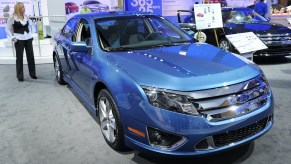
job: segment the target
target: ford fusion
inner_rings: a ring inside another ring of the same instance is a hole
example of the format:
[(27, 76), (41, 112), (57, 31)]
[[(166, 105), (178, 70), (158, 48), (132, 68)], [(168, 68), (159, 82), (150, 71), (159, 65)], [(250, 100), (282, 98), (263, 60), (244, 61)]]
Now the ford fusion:
[(252, 141), (269, 131), (273, 124), (273, 98), (271, 89), (267, 80), (260, 68), (252, 62), (237, 55), (207, 44), (198, 44), (185, 32), (162, 17), (151, 14), (124, 12), (108, 12), (77, 15), (70, 19), (60, 31), (54, 36), (54, 48), (53, 57), (57, 83), (62, 84), (69, 84), (88, 109), (100, 122), (100, 127), (105, 140), (112, 149), (118, 150), (128, 147), (147, 153), (159, 155), (190, 156), (212, 153), (229, 149)]

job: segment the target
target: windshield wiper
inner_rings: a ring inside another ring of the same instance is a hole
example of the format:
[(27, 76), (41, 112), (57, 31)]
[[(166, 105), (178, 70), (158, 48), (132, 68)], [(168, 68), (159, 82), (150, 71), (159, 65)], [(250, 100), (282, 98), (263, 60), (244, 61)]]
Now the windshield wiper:
[(183, 44), (188, 44), (191, 42), (187, 41), (182, 41), (178, 42), (168, 42), (159, 44), (155, 44), (150, 47), (164, 47), (175, 46)]
[(172, 42), (171, 41), (172, 45), (177, 45), (186, 44), (190, 44), (192, 42), (186, 41), (180, 41), (178, 42)]
[(103, 48), (107, 51), (122, 51), (135, 50), (134, 48), (121, 46), (119, 47), (109, 47)]

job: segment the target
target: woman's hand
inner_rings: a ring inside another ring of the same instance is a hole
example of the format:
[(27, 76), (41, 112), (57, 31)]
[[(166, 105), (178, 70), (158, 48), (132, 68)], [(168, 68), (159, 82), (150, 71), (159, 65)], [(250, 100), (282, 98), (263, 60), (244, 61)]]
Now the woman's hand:
[(18, 39), (14, 38), (11, 40), (15, 43), (18, 41), (16, 40)]

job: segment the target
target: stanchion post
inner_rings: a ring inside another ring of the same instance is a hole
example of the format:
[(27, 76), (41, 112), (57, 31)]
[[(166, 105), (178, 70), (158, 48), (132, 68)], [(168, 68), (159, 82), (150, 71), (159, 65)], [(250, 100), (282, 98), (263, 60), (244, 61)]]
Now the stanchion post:
[(217, 47), (219, 47), (219, 43), (217, 34), (216, 29), (217, 28), (214, 28), (214, 32), (216, 41)]
[[(37, 28), (37, 32), (38, 36), (37, 34), (38, 38), (37, 36), (38, 40), (39, 52), (39, 56), (41, 57), (42, 56), (41, 53), (40, 38), (39, 33), (39, 28), (38, 19), (36, 19)], [(39, 18), (39, 17), (40, 16), (36, 17)]]

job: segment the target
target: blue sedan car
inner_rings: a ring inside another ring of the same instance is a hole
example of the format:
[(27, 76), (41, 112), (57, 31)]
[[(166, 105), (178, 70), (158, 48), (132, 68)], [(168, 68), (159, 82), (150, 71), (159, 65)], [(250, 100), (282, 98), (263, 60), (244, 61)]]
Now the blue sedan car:
[(162, 17), (153, 14), (125, 12), (110, 12), (106, 13), (95, 13), (73, 16), (54, 37), (54, 50), (53, 55), (56, 78), (59, 84), (69, 84), (88, 108), (99, 120), (102, 133), (109, 146), (116, 150), (120, 150), (127, 146), (145, 153), (180, 156), (190, 156), (199, 155), (221, 151), (250, 142), (266, 133), (273, 126), (273, 101), (271, 89), (263, 73), (258, 66), (250, 61), (239, 56), (207, 44), (196, 43), (188, 34)]

